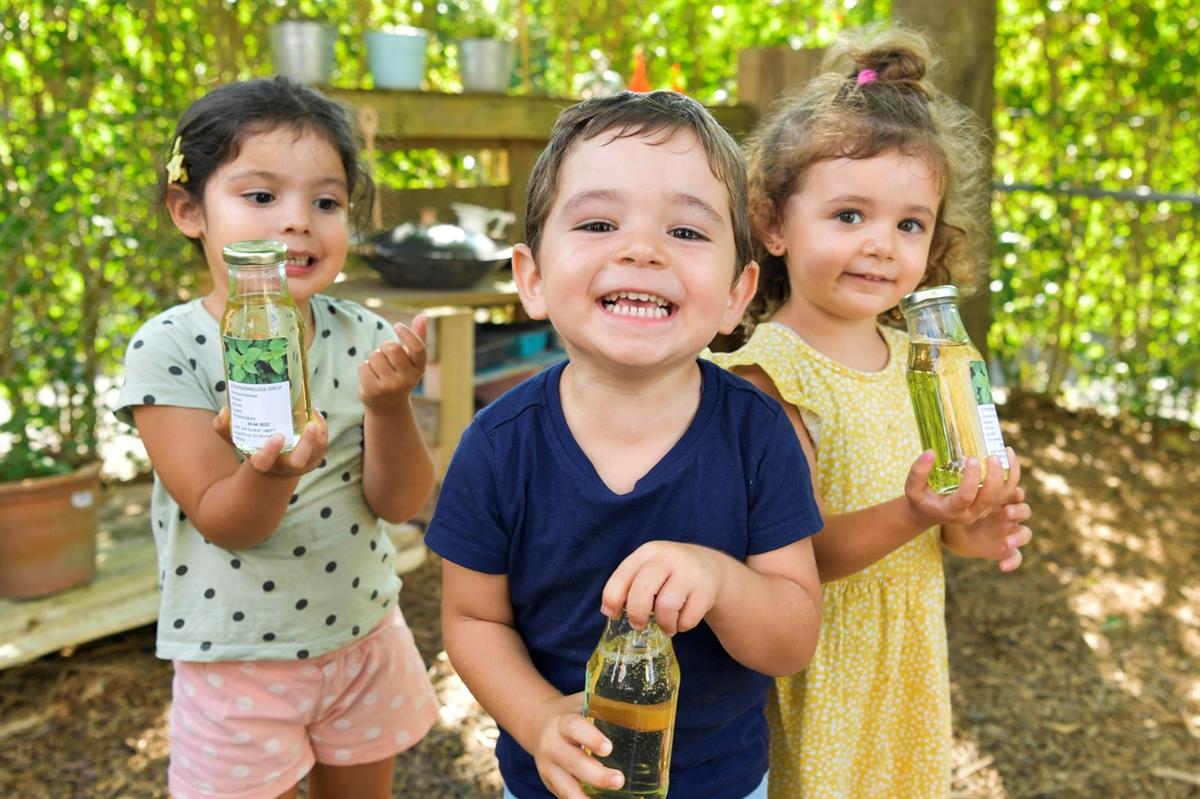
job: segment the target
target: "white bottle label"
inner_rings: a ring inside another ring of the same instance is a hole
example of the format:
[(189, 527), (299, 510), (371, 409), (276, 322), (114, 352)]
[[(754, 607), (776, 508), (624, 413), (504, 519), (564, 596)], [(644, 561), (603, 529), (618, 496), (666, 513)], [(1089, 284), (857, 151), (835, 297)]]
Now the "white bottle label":
[(285, 449), (296, 444), (292, 416), (291, 384), (287, 366), (287, 339), (283, 337), (257, 340), (224, 336), (224, 345), (231, 415), (231, 432), (235, 446), (241, 450), (251, 452), (261, 449), (272, 435), (282, 434)]
[(233, 441), (237, 448), (244, 451), (254, 451), (263, 447), (271, 436), (278, 433), (283, 435), (285, 449), (296, 444), (292, 422), (290, 380), (280, 383), (257, 385), (229, 381), (228, 388), (231, 410), (231, 424)]
[(987, 375), (986, 366), (983, 361), (971, 361), (970, 366), (972, 387), (975, 397), (980, 421), (989, 456), (995, 456), (999, 458), (1004, 469), (1009, 469), (1009, 464), (998, 416), (991, 392), (990, 381)]

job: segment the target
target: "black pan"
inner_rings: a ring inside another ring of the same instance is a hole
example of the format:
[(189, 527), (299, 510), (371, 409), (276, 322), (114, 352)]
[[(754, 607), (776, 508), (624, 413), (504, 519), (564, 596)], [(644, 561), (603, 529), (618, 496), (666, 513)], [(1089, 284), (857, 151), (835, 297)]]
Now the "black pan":
[(414, 223), (406, 223), (373, 237), (365, 243), (355, 247), (353, 251), (377, 271), (389, 284), (400, 287), (434, 289), (459, 289), (473, 286), (489, 273), (502, 267), (510, 261), (512, 248), (498, 245), (486, 236), (452, 225), (442, 224), (427, 226)]

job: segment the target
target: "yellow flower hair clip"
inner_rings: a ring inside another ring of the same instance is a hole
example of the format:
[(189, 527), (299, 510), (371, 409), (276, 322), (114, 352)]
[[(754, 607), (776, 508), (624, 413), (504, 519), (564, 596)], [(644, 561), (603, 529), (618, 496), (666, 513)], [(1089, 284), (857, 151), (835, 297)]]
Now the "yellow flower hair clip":
[(166, 166), (168, 183), (186, 183), (188, 180), (188, 174), (184, 162), (184, 157), (181, 150), (181, 137), (176, 136), (174, 143), (171, 157)]

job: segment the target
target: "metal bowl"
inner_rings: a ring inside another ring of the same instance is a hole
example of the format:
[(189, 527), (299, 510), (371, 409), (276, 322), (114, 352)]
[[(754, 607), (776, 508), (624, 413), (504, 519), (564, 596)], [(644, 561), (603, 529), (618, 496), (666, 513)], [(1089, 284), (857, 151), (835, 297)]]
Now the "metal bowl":
[(392, 286), (431, 289), (458, 289), (472, 287), (490, 272), (504, 266), (511, 257), (512, 247), (500, 247), (487, 236), (448, 224), (424, 225), (414, 223), (405, 223), (375, 237), (353, 249)]

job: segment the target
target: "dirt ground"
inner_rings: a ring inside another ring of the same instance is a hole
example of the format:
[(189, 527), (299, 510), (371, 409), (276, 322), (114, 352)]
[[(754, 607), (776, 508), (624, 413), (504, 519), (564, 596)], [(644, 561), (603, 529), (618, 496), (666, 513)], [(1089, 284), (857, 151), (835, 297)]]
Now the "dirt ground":
[[(1179, 430), (1149, 431), (1086, 413), (1073, 414), (1031, 398), (1014, 398), (1003, 409), (1006, 436), (1023, 456), (1036, 536), (1019, 573), (1002, 576), (990, 565), (947, 557), (947, 608), (955, 714), (953, 796), (964, 797), (1200, 797), (1200, 574), (1194, 565), (1200, 557), (1200, 436)], [(170, 666), (153, 658), (153, 627), (146, 627), (0, 673), (0, 798), (163, 797), (167, 759), (166, 712), (170, 697)], [(406, 578), (401, 603), (444, 702), (441, 720), (430, 737), (397, 761), (394, 797), (499, 797), (499, 779), (491, 752), (497, 730), (457, 679), (442, 652), (438, 625), (439, 565), (433, 557)]]

